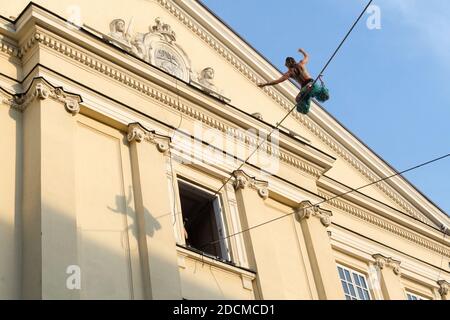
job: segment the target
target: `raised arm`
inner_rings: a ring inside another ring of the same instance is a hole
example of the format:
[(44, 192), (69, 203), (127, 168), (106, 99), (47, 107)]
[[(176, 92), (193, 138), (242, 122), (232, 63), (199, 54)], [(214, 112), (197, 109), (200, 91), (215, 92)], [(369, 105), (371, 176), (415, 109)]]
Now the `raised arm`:
[(299, 65), (304, 65), (308, 63), (309, 59), (309, 55), (301, 48), (298, 50), (302, 55), (303, 53), (304, 58), (299, 62)]
[(271, 81), (264, 84), (259, 84), (257, 85), (261, 88), (267, 86), (275, 85), (285, 81), (289, 79), (290, 75), (290, 73), (288, 72), (283, 75), (283, 76), (276, 80)]

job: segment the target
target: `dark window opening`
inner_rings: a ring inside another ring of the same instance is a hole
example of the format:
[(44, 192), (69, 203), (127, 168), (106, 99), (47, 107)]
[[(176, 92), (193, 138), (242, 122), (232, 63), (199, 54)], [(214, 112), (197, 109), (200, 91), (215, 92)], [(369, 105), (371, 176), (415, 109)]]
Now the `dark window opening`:
[(184, 181), (179, 181), (178, 183), (183, 220), (186, 245), (194, 249), (229, 262), (229, 254), (226, 241), (223, 239), (225, 235), (225, 229), (220, 201), (219, 197), (209, 192)]

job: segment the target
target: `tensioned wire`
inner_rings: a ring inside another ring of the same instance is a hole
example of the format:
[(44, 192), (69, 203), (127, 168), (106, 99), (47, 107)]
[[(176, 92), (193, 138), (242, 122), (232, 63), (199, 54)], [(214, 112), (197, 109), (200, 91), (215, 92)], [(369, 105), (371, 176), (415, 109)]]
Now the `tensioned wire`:
[[(351, 193), (392, 178), (428, 165), (444, 159), (450, 157), (450, 153), (447, 154), (407, 169), (385, 177), (359, 187), (355, 189), (352, 189), (347, 191), (323, 200), (311, 205), (300, 208), (303, 210), (313, 208), (337, 198), (340, 198)], [(266, 221), (248, 228), (211, 242), (206, 243), (200, 246), (200, 249), (210, 245), (213, 245), (229, 238), (268, 224), (279, 220), (292, 215), (298, 211), (294, 211), (273, 219), (271, 219)], [(445, 238), (445, 231), (444, 234), (444, 240)]]
[[(323, 74), (337, 54), (364, 14), (373, 1), (374, 0), (370, 0), (350, 28), (335, 50), (311, 85), (300, 98), (296, 103), (300, 103), (311, 91), (316, 83)], [(233, 177), (233, 172), (240, 170), (248, 161), (259, 149), (262, 145), (266, 143), (272, 135), (281, 125), (287, 118), (296, 108), (296, 104), (277, 124), (270, 132), (264, 140), (258, 144), (254, 150), (250, 154), (240, 165), (238, 168), (231, 172), (226, 180), (222, 184), (220, 188), (215, 191), (211, 198), (212, 199), (216, 196)], [(205, 209), (210, 204), (207, 201), (198, 211), (197, 216), (201, 215)]]

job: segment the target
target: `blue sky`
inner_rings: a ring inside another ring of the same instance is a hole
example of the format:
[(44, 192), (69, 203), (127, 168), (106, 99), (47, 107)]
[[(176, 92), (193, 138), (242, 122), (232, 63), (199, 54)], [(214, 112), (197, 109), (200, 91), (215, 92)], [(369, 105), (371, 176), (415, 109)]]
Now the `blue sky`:
[[(364, 17), (327, 70), (324, 78), (333, 98), (323, 105), (327, 110), (378, 154), (395, 168), (400, 171), (450, 152), (450, 0), (379, 0), (372, 3), (381, 9), (381, 29), (369, 29), (366, 24), (369, 14)], [(287, 55), (297, 56), (297, 48), (302, 47), (311, 55), (309, 69), (315, 77), (368, 1), (362, 0), (317, 0), (313, 1), (299, 0), (249, 0), (241, 1), (203, 0), (203, 2), (278, 68), (284, 70), (284, 60)], [(407, 174), (404, 176), (434, 202), (449, 214), (450, 210), (450, 157)]]

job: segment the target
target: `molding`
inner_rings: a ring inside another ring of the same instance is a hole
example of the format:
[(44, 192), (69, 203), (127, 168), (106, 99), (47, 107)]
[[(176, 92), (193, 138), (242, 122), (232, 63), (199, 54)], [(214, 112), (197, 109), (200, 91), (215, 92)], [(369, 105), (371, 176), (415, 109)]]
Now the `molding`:
[(407, 229), (394, 224), (385, 219), (380, 218), (368, 211), (361, 209), (342, 200), (336, 199), (338, 198), (330, 199), (334, 196), (319, 190), (318, 192), (321, 197), (323, 197), (328, 204), (342, 211), (372, 224), (396, 235), (420, 245), (439, 254), (450, 258), (450, 249), (446, 246), (439, 245), (424, 237), (418, 235), (412, 232)]
[[(182, 23), (204, 41), (229, 62), (251, 81), (256, 84), (261, 78), (257, 73), (246, 66), (247, 63), (254, 65), (258, 72), (273, 75), (279, 74), (274, 68), (269, 68), (268, 64), (245, 44), (241, 41), (226, 28), (208, 15), (200, 18), (207, 24), (211, 24), (210, 29), (215, 28), (219, 31), (223, 31), (223, 41), (228, 42), (237, 51), (243, 55), (243, 60), (223, 45), (208, 31), (183, 11), (187, 9), (197, 16), (199, 11), (205, 11), (199, 4), (187, 1), (176, 1), (179, 6), (184, 6), (180, 10), (177, 5), (168, 0), (156, 0), (160, 5), (165, 8)], [(377, 180), (379, 175), (351, 153), (344, 144), (348, 142), (348, 138), (344, 141), (339, 142), (315, 122), (325, 123), (325, 127), (336, 132), (337, 138), (341, 136), (339, 132), (354, 138), (344, 129), (336, 123), (332, 126), (328, 123), (334, 120), (322, 110), (311, 113), (311, 118), (296, 113), (292, 116), (302, 124), (329, 147), (371, 182)], [(423, 220), (423, 215), (399, 193), (408, 186), (405, 181), (402, 190), (397, 191), (384, 181), (375, 185), (409, 214)], [(286, 110), (290, 110), (291, 101), (286, 100), (286, 96), (292, 99), (297, 89), (292, 85), (282, 86), (283, 91), (270, 89), (266, 87), (264, 91), (278, 104)], [(418, 203), (426, 213), (441, 221), (446, 221), (441, 212), (425, 199)], [(85, 64), (95, 64), (91, 67), (103, 72), (101, 64), (96, 62), (83, 60), (83, 54), (76, 54), (74, 58)], [(388, 166), (380, 159), (373, 155), (367, 160), (376, 167), (386, 170)], [(67, 49), (56, 43), (46, 43), (51, 47), (68, 55)], [(130, 80), (125, 74), (125, 78), (120, 77), (120, 81), (131, 82), (126, 84), (136, 88), (142, 85)], [(356, 153), (363, 154), (361, 150), (362, 146), (357, 143), (350, 142), (350, 146), (354, 147)], [(417, 190), (406, 190), (410, 196), (419, 195)], [(116, 71), (114, 78), (119, 77)], [(22, 48), (18, 54), (22, 55)], [(136, 89), (143, 91), (142, 87)], [(42, 41), (39, 36), (37, 40)], [(303, 172), (305, 168), (300, 168)]]
[(232, 175), (235, 179), (233, 183), (235, 190), (245, 189), (247, 187), (251, 188), (257, 191), (260, 197), (265, 200), (269, 197), (268, 182), (256, 179), (255, 177), (251, 177), (242, 170), (237, 170), (232, 173)]
[(356, 234), (344, 229), (337, 225), (334, 224), (329, 228), (333, 231), (331, 241), (331, 245), (336, 252), (340, 252), (347, 256), (352, 257), (358, 260), (362, 261), (368, 265), (374, 265), (374, 260), (372, 256), (375, 252), (387, 257), (395, 256), (402, 261), (401, 265), (402, 277), (410, 278), (427, 286), (438, 289), (436, 281), (442, 273), (438, 265), (433, 265), (432, 263), (423, 261), (415, 257), (400, 252), (395, 249), (384, 246), (384, 244), (373, 242)]
[[(173, 1), (177, 3), (176, 5), (169, 0), (157, 0), (157, 2), (214, 50), (234, 67), (250, 81), (255, 84), (261, 82), (262, 77), (255, 71), (249, 68), (246, 63), (230, 50), (226, 47), (213, 35), (198, 23), (182, 12), (186, 9), (178, 9), (177, 5), (185, 7), (199, 14), (194, 6), (201, 6), (198, 4), (191, 4), (190, 1)], [(294, 112), (291, 115), (313, 133), (317, 137), (366, 178), (371, 182), (379, 180), (380, 176), (371, 169), (339, 142), (309, 117)], [(423, 214), (413, 206), (397, 191), (384, 181), (375, 185), (379, 189), (409, 214), (423, 220)], [(290, 111), (293, 98), (293, 84), (285, 94), (276, 89), (266, 87), (262, 90), (286, 111)], [(231, 31), (221, 26), (222, 29), (226, 29), (223, 37), (233, 45), (243, 54), (247, 54), (246, 58), (255, 64), (262, 61), (251, 61), (257, 59), (254, 54), (242, 40), (236, 40), (236, 36), (230, 35)], [(213, 24), (210, 17), (202, 17), (202, 19), (211, 24), (211, 29)], [(268, 68), (262, 68), (261, 72), (269, 73)], [(375, 161), (381, 161), (383, 166), (387, 166), (382, 159), (375, 159)], [(289, 100), (285, 99), (287, 95), (291, 95)], [(312, 118), (319, 118), (313, 115)], [(326, 115), (323, 117), (332, 118)], [(215, 26), (217, 29), (217, 22)]]
[(295, 215), (296, 219), (300, 222), (304, 219), (308, 219), (312, 216), (319, 218), (323, 226), (328, 227), (331, 225), (332, 212), (321, 208), (317, 205), (313, 205), (310, 201), (306, 200), (300, 203), (295, 209)]
[(8, 92), (2, 88), (0, 86), (0, 104), (2, 104), (12, 107), (14, 103), (14, 95)]
[(135, 142), (139, 143), (143, 141), (149, 142), (155, 144), (159, 152), (164, 153), (168, 151), (170, 147), (171, 138), (167, 136), (156, 134), (155, 131), (149, 131), (142, 126), (138, 123), (131, 123), (128, 127), (127, 141), (131, 142)]
[(444, 280), (438, 280), (437, 283), (439, 285), (439, 289), (438, 291), (442, 298), (447, 297), (448, 293), (449, 293), (450, 283)]
[(371, 256), (375, 259), (374, 265), (377, 266), (380, 270), (386, 267), (392, 268), (394, 274), (399, 275), (401, 274), (400, 266), (401, 262), (394, 259), (390, 257), (386, 257), (380, 254), (375, 254)]
[(66, 111), (75, 116), (80, 110), (80, 103), (83, 101), (80, 95), (67, 92), (61, 87), (56, 87), (51, 84), (42, 77), (37, 77), (32, 80), (28, 89), (23, 93), (15, 94), (13, 95), (7, 94), (2, 90), (0, 90), (0, 95), (2, 103), (9, 105), (12, 108), (22, 112), (36, 99), (41, 100), (51, 99), (64, 105)]
[(1, 43), (0, 44), (0, 52), (1, 52), (9, 56), (10, 56), (21, 59), (22, 55), (19, 48), (17, 46), (6, 41), (4, 37), (0, 36)]
[[(149, 84), (130, 74), (122, 71), (110, 64), (104, 62), (99, 59), (57, 39), (41, 31), (36, 31), (26, 43), (22, 50), (25, 52), (37, 44), (41, 44), (60, 53), (113, 79), (145, 95), (158, 102), (184, 114), (194, 120), (199, 121), (208, 126), (232, 137), (250, 147), (255, 147), (259, 145), (258, 138), (244, 133), (241, 128), (232, 126), (216, 118), (202, 112), (192, 105), (179, 101), (175, 95), (169, 94), (165, 91), (159, 90)], [(278, 148), (273, 148), (270, 143), (265, 143), (260, 148), (266, 152), (270, 156), (279, 158), (281, 162), (300, 170), (306, 174), (316, 179), (322, 175), (324, 169), (286, 151), (282, 151)]]

